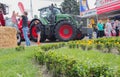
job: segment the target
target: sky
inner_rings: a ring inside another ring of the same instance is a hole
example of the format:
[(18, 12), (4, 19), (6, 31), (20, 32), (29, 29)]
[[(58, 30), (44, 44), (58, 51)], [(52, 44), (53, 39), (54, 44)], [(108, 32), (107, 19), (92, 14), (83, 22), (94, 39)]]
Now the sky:
[[(10, 17), (11, 17), (12, 13), (14, 10), (20, 14), (21, 16), (22, 12), (21, 14), (20, 10), (18, 6), (18, 2), (22, 2), (26, 11), (28, 12), (28, 17), (31, 18), (30, 9), (30, 0), (0, 0), (0, 2), (8, 5), (9, 7), (9, 14), (5, 16)], [(39, 15), (39, 13), (38, 9), (39, 9), (43, 7), (45, 7), (51, 5), (51, 3), (57, 3), (55, 4), (60, 5), (63, 0), (32, 0), (32, 4), (33, 8), (32, 6), (33, 10), (33, 15)]]
[[(20, 10), (18, 6), (18, 2), (22, 2), (26, 11), (28, 11), (28, 17), (31, 18), (30, 9), (30, 0), (0, 0), (0, 2), (8, 5), (9, 7), (9, 14), (6, 16), (11, 17), (12, 13), (14, 10), (20, 14), (21, 14)], [(57, 6), (59, 6), (63, 0), (32, 0), (33, 11), (33, 15), (39, 15), (39, 13), (38, 9), (40, 9), (40, 8), (48, 6), (52, 3), (57, 4)], [(94, 6), (94, 4), (95, 0), (88, 0), (89, 4), (89, 5), (92, 9)]]

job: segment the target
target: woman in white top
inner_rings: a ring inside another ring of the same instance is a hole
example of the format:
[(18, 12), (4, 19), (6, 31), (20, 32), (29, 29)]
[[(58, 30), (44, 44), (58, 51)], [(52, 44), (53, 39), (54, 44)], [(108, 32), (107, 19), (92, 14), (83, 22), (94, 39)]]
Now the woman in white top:
[(109, 19), (107, 19), (107, 22), (105, 26), (105, 32), (106, 30), (108, 34), (106, 35), (109, 37), (111, 37), (112, 33), (111, 35), (112, 28), (113, 30), (112, 25)]

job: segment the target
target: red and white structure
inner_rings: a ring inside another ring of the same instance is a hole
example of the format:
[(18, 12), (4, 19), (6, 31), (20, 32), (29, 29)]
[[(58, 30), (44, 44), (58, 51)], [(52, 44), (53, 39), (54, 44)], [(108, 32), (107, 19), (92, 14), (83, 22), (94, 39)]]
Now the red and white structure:
[[(104, 17), (108, 17), (111, 16), (109, 17), (113, 16), (111, 17), (120, 15), (120, 0), (96, 0), (96, 4), (95, 2), (96, 7), (92, 9), (87, 10), (81, 13), (82, 14), (81, 17), (89, 17), (96, 16), (97, 14), (98, 18), (100, 16), (101, 18), (101, 15), (104, 19)], [(86, 0), (86, 1), (87, 1), (88, 0)]]
[(101, 14), (107, 13), (115, 11), (120, 10), (120, 0), (98, 0), (96, 1), (97, 13), (98, 15)]

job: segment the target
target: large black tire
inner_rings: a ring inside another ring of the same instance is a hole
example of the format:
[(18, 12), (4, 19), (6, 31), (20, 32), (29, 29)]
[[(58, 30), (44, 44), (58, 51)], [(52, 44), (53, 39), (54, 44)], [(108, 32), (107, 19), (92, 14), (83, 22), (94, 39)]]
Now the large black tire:
[(77, 33), (76, 40), (81, 40), (85, 37), (84, 33), (83, 35), (81, 31), (78, 31)]
[(76, 30), (75, 26), (70, 23), (71, 22), (66, 21), (62, 21), (59, 23), (58, 24), (55, 29), (55, 36), (58, 40), (62, 41), (66, 41), (73, 40), (76, 36)]
[(21, 45), (21, 39), (22, 41), (20, 33), (17, 33), (16, 37), (17, 35), (17, 45)]
[[(30, 34), (31, 40), (34, 40), (32, 41), (37, 42), (37, 36), (36, 27), (34, 23), (34, 20), (30, 25)], [(39, 41), (44, 42), (46, 39), (45, 30), (43, 29), (45, 29), (43, 25), (42, 25), (41, 29), (42, 27), (41, 32), (41, 40)]]
[(81, 34), (77, 34), (77, 36), (76, 40), (80, 40), (84, 39), (85, 35)]
[(85, 35), (83, 33), (82, 35), (79, 39), (81, 40), (84, 39)]

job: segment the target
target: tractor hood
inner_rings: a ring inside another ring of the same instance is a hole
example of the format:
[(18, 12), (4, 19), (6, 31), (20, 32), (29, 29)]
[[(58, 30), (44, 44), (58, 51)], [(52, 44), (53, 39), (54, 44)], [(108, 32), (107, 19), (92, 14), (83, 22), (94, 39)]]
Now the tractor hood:
[(73, 16), (69, 14), (57, 14), (56, 17), (57, 21), (65, 20), (69, 21), (73, 24), (77, 26), (78, 26), (78, 21), (75, 20), (77, 19)]
[(57, 14), (57, 17), (64, 18), (68, 18), (72, 16), (68, 14), (67, 14)]

